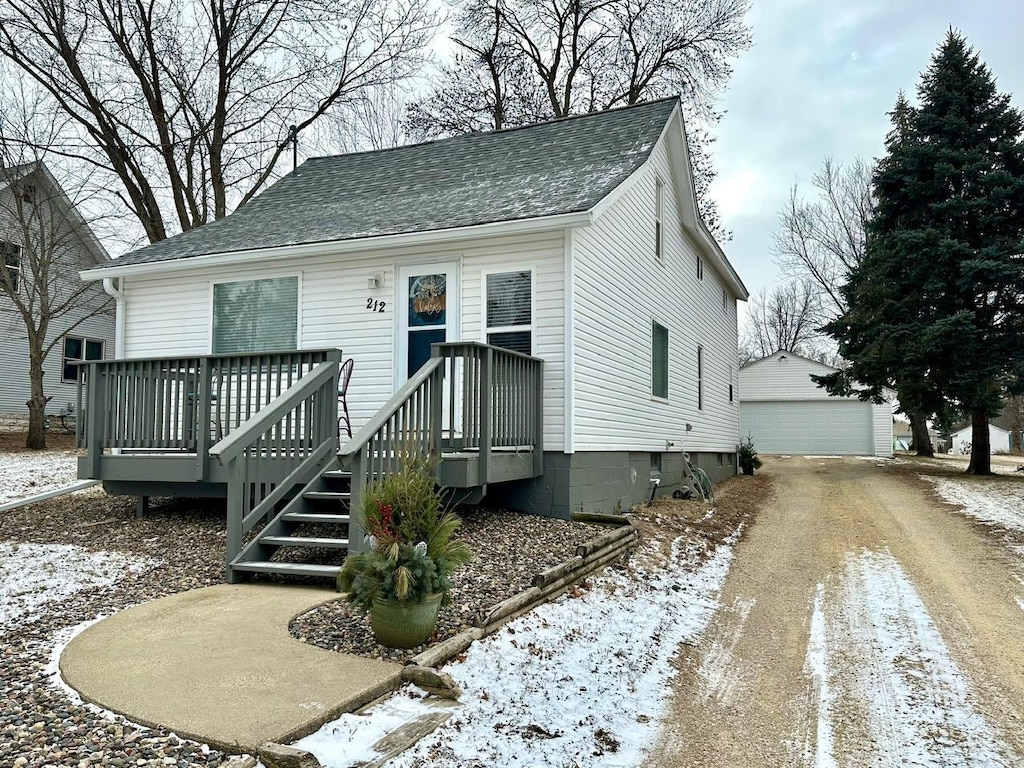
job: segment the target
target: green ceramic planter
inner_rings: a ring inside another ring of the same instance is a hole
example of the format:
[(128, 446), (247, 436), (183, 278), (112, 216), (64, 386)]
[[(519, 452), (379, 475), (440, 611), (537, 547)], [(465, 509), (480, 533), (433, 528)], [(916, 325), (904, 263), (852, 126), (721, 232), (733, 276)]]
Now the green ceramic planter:
[(393, 648), (413, 648), (425, 642), (435, 630), (443, 593), (428, 595), (421, 603), (406, 603), (375, 599), (370, 612), (370, 624), (376, 638), (383, 645)]

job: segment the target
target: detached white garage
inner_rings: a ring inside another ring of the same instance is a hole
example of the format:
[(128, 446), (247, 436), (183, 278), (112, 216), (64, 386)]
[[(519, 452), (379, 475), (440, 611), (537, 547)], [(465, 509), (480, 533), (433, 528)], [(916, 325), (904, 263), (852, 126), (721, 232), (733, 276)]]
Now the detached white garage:
[(853, 398), (831, 397), (811, 380), (810, 376), (831, 373), (836, 369), (789, 352), (778, 352), (742, 367), (739, 373), (740, 423), (743, 438), (750, 434), (759, 453), (769, 454), (852, 455), (892, 456), (892, 417), (890, 403), (876, 405)]

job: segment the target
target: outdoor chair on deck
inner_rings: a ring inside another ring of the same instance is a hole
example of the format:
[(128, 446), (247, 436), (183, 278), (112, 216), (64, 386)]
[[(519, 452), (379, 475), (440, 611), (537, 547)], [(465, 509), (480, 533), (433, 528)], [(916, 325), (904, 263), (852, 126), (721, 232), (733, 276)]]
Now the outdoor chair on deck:
[(339, 408), (338, 431), (339, 437), (342, 433), (342, 426), (343, 424), (348, 437), (352, 437), (352, 431), (349, 413), (347, 403), (347, 393), (354, 366), (354, 359), (348, 358), (341, 365), (339, 375), (338, 394)]

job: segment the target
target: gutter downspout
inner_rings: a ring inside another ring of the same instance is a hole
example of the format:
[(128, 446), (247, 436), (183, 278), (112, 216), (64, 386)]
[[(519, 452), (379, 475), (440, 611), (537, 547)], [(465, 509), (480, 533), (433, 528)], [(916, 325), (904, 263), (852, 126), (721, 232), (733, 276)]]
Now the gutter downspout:
[[(125, 315), (125, 298), (121, 289), (122, 278), (103, 278), (102, 283), (104, 291), (115, 299), (115, 358), (120, 359), (124, 357)], [(117, 287), (113, 284), (116, 279)]]

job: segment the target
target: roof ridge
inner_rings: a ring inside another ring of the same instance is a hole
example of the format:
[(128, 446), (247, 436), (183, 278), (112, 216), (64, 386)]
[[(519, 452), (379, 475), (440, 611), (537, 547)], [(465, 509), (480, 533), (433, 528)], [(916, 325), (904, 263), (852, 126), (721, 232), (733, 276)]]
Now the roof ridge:
[(473, 137), (497, 136), (551, 125), (590, 118), (603, 117), (613, 113), (620, 113), (671, 101), (680, 102), (679, 94), (673, 96), (600, 110), (552, 118), (541, 122), (512, 126), (496, 130), (474, 131), (436, 138), (418, 142), (375, 149), (325, 155), (318, 155), (307, 158), (304, 162), (335, 159), (341, 157), (352, 157), (378, 154), (438, 144)]

